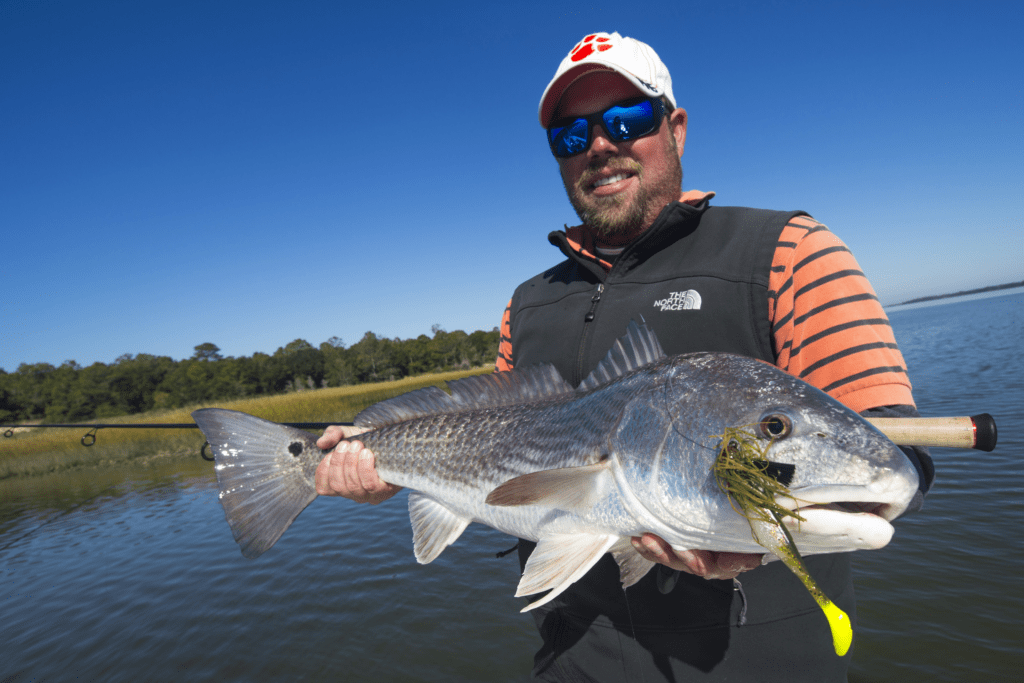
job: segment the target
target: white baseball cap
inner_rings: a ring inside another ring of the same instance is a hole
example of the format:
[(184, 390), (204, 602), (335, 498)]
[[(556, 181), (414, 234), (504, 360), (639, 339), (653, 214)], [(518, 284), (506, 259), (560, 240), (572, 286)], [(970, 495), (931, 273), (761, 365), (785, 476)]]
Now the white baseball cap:
[(674, 108), (676, 104), (671, 85), (671, 77), (667, 68), (650, 46), (632, 38), (620, 36), (616, 31), (610, 34), (601, 32), (585, 36), (562, 61), (554, 77), (545, 90), (539, 105), (539, 118), (542, 127), (547, 128), (563, 93), (573, 82), (590, 71), (599, 70), (613, 71), (623, 76), (641, 91), (653, 97), (666, 97)]

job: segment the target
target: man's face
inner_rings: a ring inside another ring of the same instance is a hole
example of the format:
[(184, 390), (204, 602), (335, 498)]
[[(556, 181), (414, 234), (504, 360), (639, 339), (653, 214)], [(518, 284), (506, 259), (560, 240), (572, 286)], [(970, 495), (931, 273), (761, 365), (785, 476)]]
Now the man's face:
[[(558, 159), (561, 174), (569, 199), (581, 220), (595, 232), (599, 242), (612, 246), (626, 244), (647, 229), (667, 203), (678, 200), (681, 191), (682, 173), (680, 159), (685, 139), (686, 115), (684, 110), (678, 109), (663, 120), (658, 131), (652, 135), (624, 142), (611, 141), (599, 125), (592, 128), (593, 142), (587, 151), (572, 157)], [(582, 77), (564, 91), (555, 114), (556, 118), (581, 116), (604, 110), (616, 103), (642, 95), (629, 81), (611, 71), (596, 71)]]

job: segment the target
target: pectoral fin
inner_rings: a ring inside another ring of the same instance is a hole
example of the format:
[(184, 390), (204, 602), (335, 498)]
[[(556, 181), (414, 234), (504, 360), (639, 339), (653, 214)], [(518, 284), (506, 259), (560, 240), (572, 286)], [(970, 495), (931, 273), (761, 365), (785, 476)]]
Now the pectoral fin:
[(486, 500), (489, 505), (500, 506), (542, 505), (561, 510), (583, 512), (588, 510), (609, 491), (615, 483), (607, 461), (595, 465), (545, 470), (522, 475), (502, 484), (491, 491)]
[(550, 536), (541, 539), (528, 560), (523, 575), (516, 592), (516, 597), (531, 595), (550, 589), (548, 594), (524, 608), (524, 612), (539, 606), (553, 599), (581, 577), (619, 540), (618, 536), (608, 535), (566, 534)]
[(434, 560), (441, 552), (461, 535), (471, 520), (457, 515), (430, 497), (418, 492), (410, 492), (408, 500), (410, 519), (413, 530), (414, 551), (417, 561), (422, 564), (427, 564)]

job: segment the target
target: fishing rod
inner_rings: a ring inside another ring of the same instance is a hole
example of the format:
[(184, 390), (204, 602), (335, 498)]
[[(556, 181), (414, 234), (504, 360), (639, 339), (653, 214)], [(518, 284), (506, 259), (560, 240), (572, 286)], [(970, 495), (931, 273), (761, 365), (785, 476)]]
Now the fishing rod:
[[(73, 423), (69, 424), (43, 423), (41, 424), (6, 424), (0, 425), (0, 429), (4, 429), (4, 436), (10, 438), (15, 435), (14, 428), (62, 428), (75, 429), (86, 428), (90, 430), (80, 438), (81, 444), (86, 447), (95, 445), (98, 429), (195, 429), (199, 427), (194, 423)], [(353, 426), (352, 422), (288, 422), (279, 424), (302, 429), (324, 429), (330, 425)], [(215, 459), (206, 455), (206, 450), (210, 443), (204, 442), (200, 454), (205, 460), (212, 461)]]
[[(943, 447), (971, 449), (992, 452), (997, 444), (997, 429), (994, 417), (986, 412), (972, 416), (948, 417), (933, 417), (865, 418), (894, 443), (910, 446)], [(79, 423), (75, 424), (22, 424), (0, 425), (5, 437), (14, 437), (14, 428), (86, 428), (90, 430), (81, 439), (82, 446), (94, 445), (98, 429), (189, 429), (198, 428), (195, 423), (133, 423), (129, 424), (105, 423)], [(290, 422), (279, 424), (302, 429), (324, 429), (330, 425), (352, 426), (352, 422)], [(204, 459), (214, 460), (204, 454), (209, 443), (204, 443), (200, 453)]]

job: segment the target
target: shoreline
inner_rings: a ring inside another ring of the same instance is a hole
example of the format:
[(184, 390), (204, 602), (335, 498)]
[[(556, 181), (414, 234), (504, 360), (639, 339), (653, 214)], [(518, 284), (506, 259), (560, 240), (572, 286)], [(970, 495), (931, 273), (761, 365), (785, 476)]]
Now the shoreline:
[(1018, 282), (1008, 283), (944, 294), (920, 297), (900, 302), (889, 305), (893, 307), (926, 302), (937, 301), (945, 299), (999, 291), (1024, 287), (1024, 280)]
[[(79, 443), (82, 432), (71, 428), (40, 428), (27, 426), (4, 428), (26, 432), (15, 437), (0, 437), (0, 480), (46, 474), (96, 465), (111, 467), (161, 453), (178, 457), (198, 456), (204, 440), (198, 429), (159, 430), (158, 426), (150, 429), (100, 430), (100, 438), (87, 448)], [(391, 381), (318, 389), (266, 397), (248, 398), (176, 409), (109, 418), (104, 421), (126, 423), (191, 422), (191, 412), (197, 408), (216, 407), (238, 410), (277, 422), (347, 422), (369, 405), (430, 385), (444, 387), (445, 382), (492, 371), (488, 365), (479, 368), (433, 373)]]

